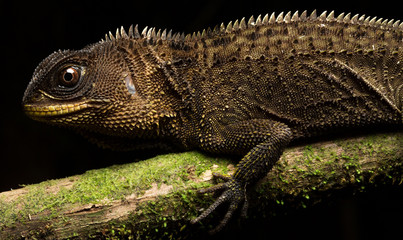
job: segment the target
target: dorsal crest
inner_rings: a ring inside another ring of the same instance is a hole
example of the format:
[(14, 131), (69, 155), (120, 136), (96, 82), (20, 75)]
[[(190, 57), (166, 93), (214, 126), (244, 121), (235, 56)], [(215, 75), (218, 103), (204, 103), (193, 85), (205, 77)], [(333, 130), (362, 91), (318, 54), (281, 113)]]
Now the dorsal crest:
[(178, 41), (183, 41), (188, 40), (192, 41), (207, 37), (223, 34), (254, 27), (264, 25), (295, 22), (311, 21), (326, 22), (331, 22), (335, 21), (340, 23), (353, 24), (376, 27), (382, 29), (390, 29), (403, 30), (403, 23), (399, 20), (392, 20), (356, 14), (355, 15), (342, 13), (336, 16), (333, 10), (329, 13), (325, 11), (318, 15), (315, 9), (309, 16), (306, 10), (301, 13), (301, 14), (297, 11), (292, 14), (290, 10), (285, 16), (283, 11), (277, 15), (274, 13), (263, 16), (259, 15), (256, 19), (252, 15), (247, 21), (244, 17), (241, 20), (231, 21), (227, 24), (222, 23), (211, 29), (210, 28), (190, 34), (178, 33), (172, 33), (172, 30), (163, 29), (165, 30), (145, 27), (141, 32), (138, 29), (138, 25), (130, 26), (127, 33), (123, 27), (117, 29), (115, 35), (110, 32), (100, 41), (113, 41), (117, 39), (124, 38), (145, 39), (152, 42), (159, 40)]

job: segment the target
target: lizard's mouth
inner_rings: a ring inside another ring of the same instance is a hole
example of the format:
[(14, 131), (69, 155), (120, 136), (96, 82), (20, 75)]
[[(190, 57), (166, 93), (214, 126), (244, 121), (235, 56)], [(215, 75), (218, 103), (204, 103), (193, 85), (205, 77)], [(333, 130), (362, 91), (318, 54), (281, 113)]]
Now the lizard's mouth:
[(56, 116), (65, 115), (77, 112), (87, 108), (90, 106), (87, 102), (77, 102), (79, 103), (67, 104), (43, 105), (42, 106), (27, 104), (24, 105), (24, 110), (27, 115), (34, 118), (49, 117)]

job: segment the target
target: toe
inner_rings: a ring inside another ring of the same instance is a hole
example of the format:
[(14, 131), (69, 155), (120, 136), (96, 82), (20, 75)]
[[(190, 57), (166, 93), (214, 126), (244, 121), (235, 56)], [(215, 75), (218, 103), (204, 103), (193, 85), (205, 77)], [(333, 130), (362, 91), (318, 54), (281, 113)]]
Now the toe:
[(200, 193), (208, 193), (217, 191), (225, 188), (225, 186), (226, 188), (225, 183), (221, 183), (221, 184), (214, 185), (214, 186), (198, 190), (197, 192)]
[(227, 212), (224, 217), (221, 221), (218, 226), (216, 226), (213, 230), (209, 231), (210, 234), (214, 234), (222, 230), (227, 224), (231, 218), (236, 209), (238, 208), (239, 202), (235, 200), (233, 200), (230, 205)]
[(212, 213), (215, 209), (223, 203), (227, 201), (228, 201), (228, 197), (226, 193), (228, 192), (224, 192), (217, 200), (204, 211), (203, 212), (203, 213), (196, 218), (192, 220), (191, 221), (192, 224), (194, 224), (202, 220)]
[(216, 179), (217, 178), (221, 179), (225, 181), (229, 181), (231, 180), (231, 176), (225, 175), (220, 173), (214, 172), (213, 175)]

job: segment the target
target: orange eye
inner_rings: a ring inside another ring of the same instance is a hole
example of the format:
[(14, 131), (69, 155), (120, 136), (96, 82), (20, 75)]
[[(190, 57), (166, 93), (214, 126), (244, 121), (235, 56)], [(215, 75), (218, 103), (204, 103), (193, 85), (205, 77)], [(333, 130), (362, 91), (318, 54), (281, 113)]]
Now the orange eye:
[(60, 76), (59, 81), (61, 85), (67, 87), (71, 87), (75, 86), (78, 82), (81, 74), (80, 69), (78, 69), (74, 67), (70, 67), (66, 68), (62, 71)]

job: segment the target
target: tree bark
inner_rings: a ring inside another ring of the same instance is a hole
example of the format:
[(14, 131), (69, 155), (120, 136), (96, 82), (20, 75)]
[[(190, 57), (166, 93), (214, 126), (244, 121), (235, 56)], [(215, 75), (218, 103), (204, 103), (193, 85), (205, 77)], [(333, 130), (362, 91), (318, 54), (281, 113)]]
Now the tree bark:
[[(201, 224), (190, 225), (189, 220), (195, 217), (205, 208), (214, 201), (215, 196), (197, 194), (195, 190), (213, 185), (212, 172), (231, 173), (234, 169), (235, 160), (207, 156), (197, 152), (187, 152), (178, 154), (169, 154), (138, 162), (89, 171), (84, 174), (27, 186), (20, 189), (0, 193), (0, 239), (84, 239), (91, 238), (128, 239), (167, 238), (180, 239), (201, 237), (210, 228), (209, 223), (216, 223), (223, 216), (216, 213)], [(362, 136), (348, 139), (341, 139), (302, 146), (295, 146), (286, 150), (281, 158), (267, 176), (256, 185), (249, 188), (249, 214), (255, 218), (265, 218), (314, 205), (325, 200), (329, 201), (341, 192), (356, 193), (381, 189), (385, 186), (401, 185), (403, 180), (403, 132)]]

